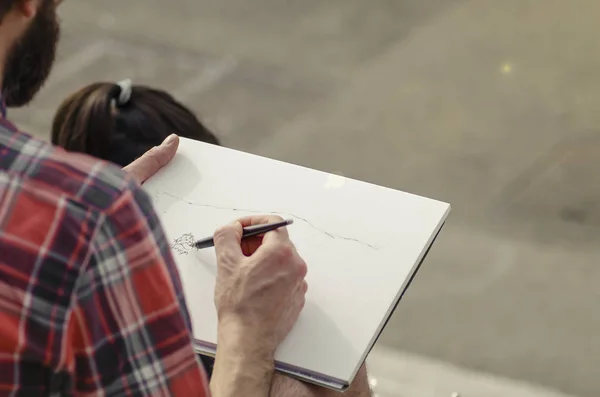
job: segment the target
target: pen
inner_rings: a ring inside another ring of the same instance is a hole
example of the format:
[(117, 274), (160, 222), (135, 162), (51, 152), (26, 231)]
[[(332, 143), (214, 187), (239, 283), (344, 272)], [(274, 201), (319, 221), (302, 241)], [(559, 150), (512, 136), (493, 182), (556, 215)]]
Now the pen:
[[(243, 228), (243, 232), (242, 239), (263, 234), (277, 229), (283, 227), (293, 224), (293, 219), (289, 219), (283, 221), (274, 223), (257, 225), (249, 226)], [(212, 236), (196, 241), (193, 246), (197, 249), (201, 249), (215, 246), (214, 245), (214, 239)]]

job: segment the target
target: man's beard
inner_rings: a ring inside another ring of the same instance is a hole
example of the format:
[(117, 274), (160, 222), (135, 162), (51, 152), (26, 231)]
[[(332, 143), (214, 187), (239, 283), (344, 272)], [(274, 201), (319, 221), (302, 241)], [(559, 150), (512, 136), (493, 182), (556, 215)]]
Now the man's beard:
[(20, 39), (15, 43), (9, 53), (5, 64), (2, 88), (2, 95), (7, 107), (19, 107), (27, 104), (33, 99), (48, 77), (55, 59), (56, 49), (60, 33), (59, 25), (54, 0), (43, 0), (39, 9), (31, 24)]

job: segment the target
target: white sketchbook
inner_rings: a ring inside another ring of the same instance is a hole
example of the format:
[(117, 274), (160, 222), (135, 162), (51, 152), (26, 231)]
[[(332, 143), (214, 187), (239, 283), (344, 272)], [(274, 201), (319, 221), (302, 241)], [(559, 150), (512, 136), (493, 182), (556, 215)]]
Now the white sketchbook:
[(208, 355), (215, 355), (217, 338), (217, 319), (213, 296), (216, 271), (215, 252), (213, 248), (197, 250), (192, 247), (194, 241), (211, 235), (217, 228), (245, 215), (271, 213), (295, 220), (288, 228), (290, 236), (308, 265), (308, 285), (307, 303), (296, 325), (275, 353), (277, 370), (310, 382), (342, 391), (351, 383), (441, 228), (450, 210), (449, 204), (367, 183), (188, 139), (181, 139), (179, 150), (172, 162), (143, 185), (152, 198), (169, 238), (178, 266), (192, 320), (197, 352)]

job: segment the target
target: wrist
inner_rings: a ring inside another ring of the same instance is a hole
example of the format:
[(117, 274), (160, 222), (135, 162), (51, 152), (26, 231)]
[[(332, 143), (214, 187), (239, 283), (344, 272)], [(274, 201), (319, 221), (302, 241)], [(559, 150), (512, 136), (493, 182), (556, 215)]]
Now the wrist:
[(261, 325), (246, 321), (239, 317), (233, 316), (223, 316), (219, 318), (218, 327), (218, 346), (225, 346), (229, 348), (233, 348), (241, 354), (251, 356), (258, 360), (266, 362), (274, 362), (274, 357), (277, 346), (274, 335), (267, 333), (261, 331)]
[(226, 349), (237, 355), (238, 359), (245, 361), (255, 361), (269, 367), (273, 367), (276, 345), (272, 342), (272, 338), (266, 335), (262, 335), (258, 332), (259, 326), (247, 323), (236, 317), (223, 317), (219, 319), (218, 330), (218, 346)]
[(235, 396), (244, 394), (250, 396), (268, 396), (274, 371), (274, 349), (267, 348), (259, 341), (254, 340), (244, 325), (236, 321), (222, 321), (220, 318), (218, 328), (217, 351), (214, 370), (211, 382), (211, 390), (214, 396)]

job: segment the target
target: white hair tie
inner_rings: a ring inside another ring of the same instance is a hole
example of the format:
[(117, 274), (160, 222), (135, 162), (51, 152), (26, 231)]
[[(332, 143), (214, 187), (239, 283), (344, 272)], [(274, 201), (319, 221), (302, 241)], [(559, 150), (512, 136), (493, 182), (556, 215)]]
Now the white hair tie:
[(132, 92), (132, 80), (130, 79), (126, 79), (117, 83), (121, 90), (117, 100), (117, 104), (118, 106), (122, 106), (128, 103), (131, 98)]

